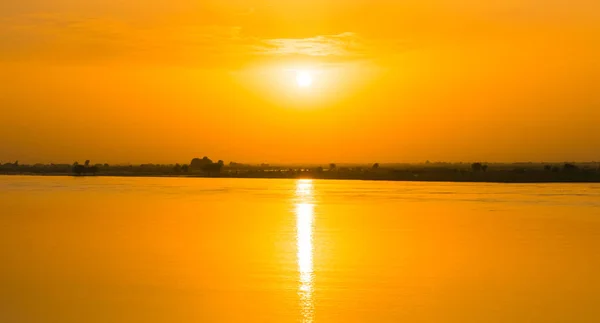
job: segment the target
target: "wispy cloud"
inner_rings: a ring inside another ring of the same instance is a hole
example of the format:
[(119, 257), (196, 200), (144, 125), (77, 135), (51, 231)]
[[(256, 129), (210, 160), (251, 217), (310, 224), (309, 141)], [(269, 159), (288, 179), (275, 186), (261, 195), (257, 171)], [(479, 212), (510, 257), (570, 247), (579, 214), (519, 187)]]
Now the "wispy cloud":
[(267, 39), (245, 33), (243, 27), (232, 25), (203, 24), (191, 21), (164, 21), (159, 23), (145, 24), (135, 21), (114, 19), (101, 17), (86, 17), (55, 14), (35, 14), (0, 19), (0, 61), (29, 60), (69, 62), (102, 61), (119, 61), (131, 64), (168, 64), (206, 66), (224, 66), (248, 64), (257, 61), (269, 60), (306, 59), (333, 61), (341, 61), (370, 58), (383, 53), (403, 49), (404, 45), (388, 40), (368, 40), (353, 32), (347, 32), (331, 35), (317, 35), (305, 38), (271, 38)]
[(359, 36), (351, 32), (347, 32), (335, 35), (323, 35), (306, 38), (284, 38), (263, 40), (261, 44), (258, 48), (259, 52), (264, 55), (289, 56), (303, 55), (317, 57), (337, 56), (342, 57), (357, 57), (363, 55), (365, 51), (365, 45)]

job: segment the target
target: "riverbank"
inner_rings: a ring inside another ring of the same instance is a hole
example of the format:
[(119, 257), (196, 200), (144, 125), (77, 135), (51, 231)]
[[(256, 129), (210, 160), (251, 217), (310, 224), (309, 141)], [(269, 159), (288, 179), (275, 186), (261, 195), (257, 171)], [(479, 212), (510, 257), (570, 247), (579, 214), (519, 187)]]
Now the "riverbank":
[(160, 177), (183, 178), (226, 178), (269, 179), (304, 179), (337, 180), (373, 181), (424, 182), (452, 182), (497, 183), (600, 183), (600, 174), (548, 174), (532, 173), (528, 174), (504, 172), (475, 173), (457, 174), (399, 173), (393, 174), (383, 173), (344, 174), (328, 172), (319, 173), (315, 172), (290, 173), (278, 172), (248, 173), (194, 174), (132, 173), (112, 172), (80, 175), (69, 173), (38, 173), (28, 172), (18, 173), (0, 173), (5, 176), (69, 176), (78, 178), (93, 177)]

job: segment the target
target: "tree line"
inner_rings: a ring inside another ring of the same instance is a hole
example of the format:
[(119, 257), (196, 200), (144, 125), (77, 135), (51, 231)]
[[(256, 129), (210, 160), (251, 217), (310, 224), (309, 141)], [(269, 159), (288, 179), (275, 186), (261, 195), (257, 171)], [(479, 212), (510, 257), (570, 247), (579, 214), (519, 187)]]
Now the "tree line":
[(282, 178), (300, 178), (304, 177), (330, 179), (349, 179), (443, 181), (479, 181), (504, 182), (600, 182), (600, 163), (518, 163), (506, 164), (477, 162), (473, 163), (432, 163), (428, 162), (419, 164), (342, 164), (330, 163), (322, 166), (316, 165), (293, 165), (245, 164), (234, 162), (226, 164), (221, 160), (215, 162), (206, 156), (202, 158), (194, 158), (187, 164), (156, 164), (122, 165), (93, 164), (88, 160), (81, 164), (77, 162), (70, 164), (38, 164), (30, 165), (20, 164), (18, 161), (0, 164), (0, 174), (49, 174), (83, 176), (105, 175), (116, 176), (187, 176), (212, 177)]

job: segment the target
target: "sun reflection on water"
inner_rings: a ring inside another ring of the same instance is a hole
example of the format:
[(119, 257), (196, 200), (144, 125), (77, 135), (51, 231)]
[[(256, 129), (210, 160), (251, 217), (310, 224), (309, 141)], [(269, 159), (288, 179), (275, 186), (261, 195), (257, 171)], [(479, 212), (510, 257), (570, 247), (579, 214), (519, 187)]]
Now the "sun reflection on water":
[(312, 180), (298, 180), (296, 190), (296, 205), (295, 212), (296, 216), (297, 244), (297, 258), (299, 278), (298, 296), (299, 294), (302, 321), (306, 323), (313, 322), (314, 313), (313, 292), (313, 232), (314, 210), (312, 184)]

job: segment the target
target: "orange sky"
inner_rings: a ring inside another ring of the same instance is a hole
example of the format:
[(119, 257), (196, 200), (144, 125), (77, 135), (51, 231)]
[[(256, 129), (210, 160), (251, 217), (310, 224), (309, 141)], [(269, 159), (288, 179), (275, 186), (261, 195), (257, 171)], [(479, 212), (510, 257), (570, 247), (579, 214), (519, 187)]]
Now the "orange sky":
[[(517, 0), (491, 1), (409, 0), (405, 1), (357, 0), (195, 0), (122, 0), (19, 0), (0, 3), (0, 162), (71, 162), (75, 160), (113, 163), (186, 162), (195, 156), (244, 162), (416, 162), (428, 160), (453, 161), (531, 161), (600, 160), (600, 2), (596, 0)], [(313, 86), (299, 89), (294, 78), (298, 69), (312, 72)]]

